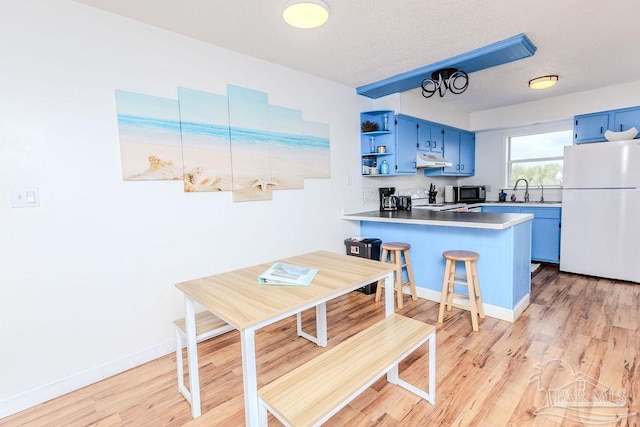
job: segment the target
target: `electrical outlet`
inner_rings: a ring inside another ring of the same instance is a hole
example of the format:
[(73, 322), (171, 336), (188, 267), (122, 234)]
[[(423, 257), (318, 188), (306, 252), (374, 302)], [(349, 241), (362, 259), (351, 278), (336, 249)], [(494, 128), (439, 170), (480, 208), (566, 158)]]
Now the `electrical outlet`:
[(38, 187), (12, 187), (11, 190), (11, 206), (15, 208), (20, 207), (40, 207), (39, 198), (39, 194)]

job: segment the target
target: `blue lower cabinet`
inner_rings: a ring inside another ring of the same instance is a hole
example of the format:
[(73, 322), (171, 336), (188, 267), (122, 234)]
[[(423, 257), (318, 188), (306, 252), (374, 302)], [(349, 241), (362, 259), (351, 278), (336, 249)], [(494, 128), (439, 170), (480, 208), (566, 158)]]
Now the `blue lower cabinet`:
[(481, 211), (486, 212), (513, 213), (519, 213), (534, 214), (534, 219), (532, 223), (531, 254), (532, 260), (558, 264), (560, 257), (561, 208), (551, 207), (539, 207), (493, 206), (484, 206)]

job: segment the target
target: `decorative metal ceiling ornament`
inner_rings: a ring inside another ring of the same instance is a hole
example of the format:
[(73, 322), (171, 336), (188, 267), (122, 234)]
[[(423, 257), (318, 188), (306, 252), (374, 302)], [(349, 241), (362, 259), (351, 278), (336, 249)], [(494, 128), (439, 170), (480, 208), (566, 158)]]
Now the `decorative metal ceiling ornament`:
[(461, 94), (467, 89), (469, 81), (468, 75), (466, 72), (453, 68), (445, 68), (432, 73), (431, 78), (424, 79), (421, 84), (422, 88), (422, 95), (426, 98), (432, 97), (437, 92), (441, 98), (446, 94), (447, 90), (454, 94)]

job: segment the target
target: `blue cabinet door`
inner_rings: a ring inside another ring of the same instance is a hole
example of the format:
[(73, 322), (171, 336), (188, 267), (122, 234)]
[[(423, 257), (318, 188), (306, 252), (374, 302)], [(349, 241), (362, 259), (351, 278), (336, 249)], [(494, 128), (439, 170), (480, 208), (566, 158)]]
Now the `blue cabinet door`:
[(422, 120), (417, 120), (418, 135), (417, 138), (417, 150), (424, 152), (431, 152), (431, 144), (432, 146), (431, 137), (431, 126), (429, 122)]
[(604, 134), (609, 129), (610, 119), (610, 114), (606, 112), (598, 113), (576, 116), (574, 122), (574, 141), (576, 144), (588, 142), (605, 141)]
[(460, 175), (471, 176), (475, 175), (475, 137), (474, 133), (460, 132), (460, 147), (459, 151), (460, 163), (460, 167), (459, 171)]
[(532, 259), (545, 262), (554, 263), (559, 263), (560, 245), (560, 223), (558, 219), (542, 218), (534, 218), (532, 226)]
[(452, 166), (443, 168), (443, 174), (454, 175), (458, 175), (460, 172), (460, 132), (452, 129), (445, 129), (443, 135), (443, 153), (445, 159), (452, 162)]
[(611, 130), (618, 132), (627, 130), (635, 126), (640, 132), (640, 108), (632, 108), (614, 111), (613, 116), (613, 126)]
[(396, 158), (395, 173), (416, 173), (416, 165), (417, 149), (416, 145), (418, 136), (417, 120), (401, 116), (397, 116), (396, 121)]

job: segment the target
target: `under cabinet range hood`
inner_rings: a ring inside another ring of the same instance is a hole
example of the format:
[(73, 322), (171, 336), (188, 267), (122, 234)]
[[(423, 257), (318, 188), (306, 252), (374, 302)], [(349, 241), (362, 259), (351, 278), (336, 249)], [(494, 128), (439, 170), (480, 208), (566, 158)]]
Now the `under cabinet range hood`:
[(434, 168), (451, 167), (452, 163), (446, 160), (441, 156), (436, 154), (430, 153), (417, 153), (416, 168)]

